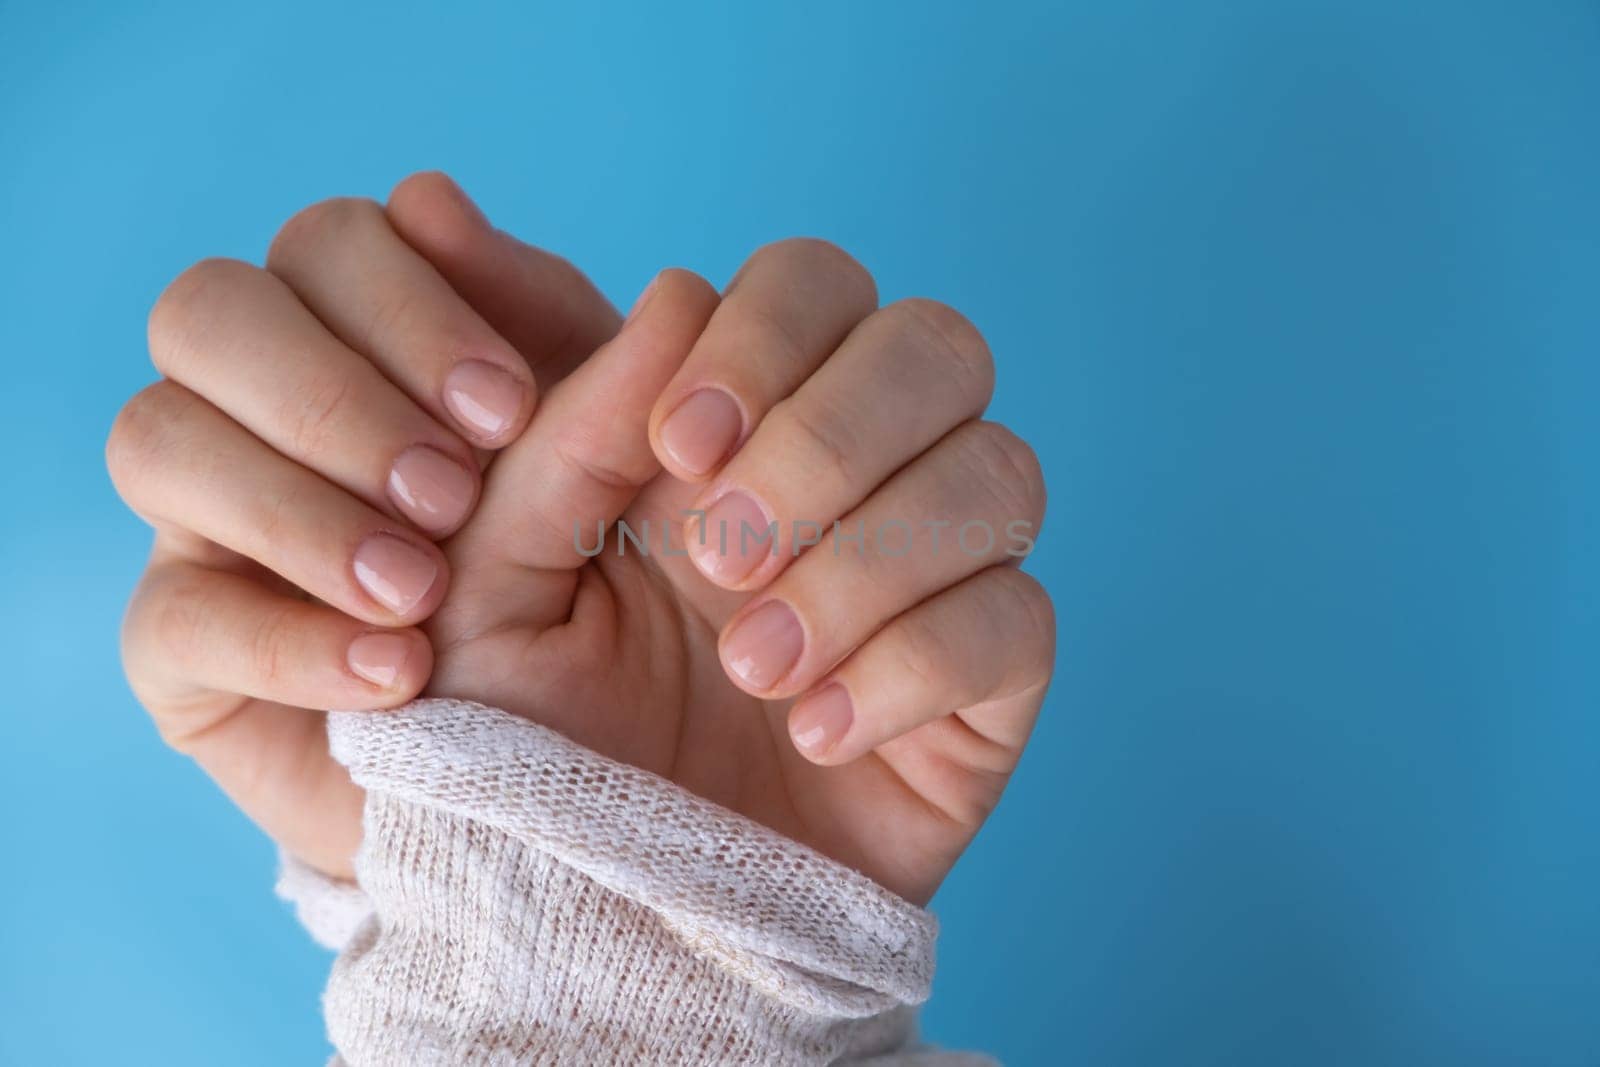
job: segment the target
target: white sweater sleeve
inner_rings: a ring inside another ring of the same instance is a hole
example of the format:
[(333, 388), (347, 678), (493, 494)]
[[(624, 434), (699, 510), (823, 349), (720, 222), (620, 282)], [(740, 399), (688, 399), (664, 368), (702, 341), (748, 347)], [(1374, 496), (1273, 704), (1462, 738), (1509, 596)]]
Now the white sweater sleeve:
[(928, 998), (936, 920), (853, 870), (642, 770), (611, 761), (527, 720), (476, 704), (425, 699), (389, 713), (336, 713), (329, 718), (332, 751), (367, 791), (364, 840), (355, 864), (359, 890), (287, 861), (278, 887), (319, 941), (339, 950), (323, 1000), (329, 1037), (347, 1067), (546, 1064), (812, 1064), (840, 1062), (956, 1064), (988, 1061), (919, 1047), (914, 1038), (914, 1006)]

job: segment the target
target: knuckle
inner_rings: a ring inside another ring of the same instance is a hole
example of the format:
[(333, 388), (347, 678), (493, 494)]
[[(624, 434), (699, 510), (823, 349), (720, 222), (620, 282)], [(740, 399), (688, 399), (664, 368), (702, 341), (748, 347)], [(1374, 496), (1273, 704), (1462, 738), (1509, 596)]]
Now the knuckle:
[(614, 457), (606, 456), (603, 451), (594, 447), (592, 443), (581, 442), (576, 445), (558, 446), (555, 451), (560, 464), (572, 472), (580, 482), (610, 492), (621, 493), (633, 491), (649, 477), (649, 473), (626, 469), (614, 463)]
[(350, 375), (331, 371), (315, 375), (289, 394), (280, 407), (279, 424), (286, 428), (290, 450), (297, 458), (318, 457), (339, 444), (338, 437), (352, 387)]
[(175, 424), (189, 401), (188, 392), (170, 381), (163, 380), (150, 385), (133, 396), (117, 414), (108, 435), (105, 452), (106, 465), (113, 483), (126, 499), (139, 483), (139, 477), (159, 465), (162, 456), (168, 451)]
[(251, 627), (247, 641), (246, 660), (257, 684), (270, 693), (281, 687), (285, 674), (296, 661), (291, 644), (292, 630), (289, 607), (276, 607), (264, 612)]
[(851, 457), (857, 448), (847, 423), (829, 408), (807, 405), (792, 397), (778, 403), (767, 416), (776, 423), (777, 435), (786, 454), (804, 458), (805, 467), (800, 476), (805, 480), (819, 477), (830, 480), (834, 485), (854, 485), (855, 464)]
[(1043, 650), (1047, 659), (1053, 659), (1056, 623), (1053, 601), (1043, 586), (1037, 579), (1014, 567), (1001, 567), (994, 572), (997, 599), (996, 622), (1000, 632), (1015, 634), (1024, 641)]
[(753, 302), (743, 310), (740, 329), (727, 337), (728, 350), (734, 352), (744, 351), (762, 354), (759, 360), (773, 365), (803, 367), (808, 361), (808, 342), (797, 325), (773, 308), (757, 302)]
[(995, 368), (991, 350), (981, 333), (964, 314), (941, 302), (923, 298), (907, 298), (894, 303), (880, 312), (892, 319), (896, 328), (913, 337), (918, 349), (929, 353), (937, 363), (940, 377), (957, 381), (981, 407), (987, 404), (994, 388)]
[(749, 259), (747, 268), (757, 267), (817, 279), (838, 290), (851, 299), (875, 307), (877, 302), (877, 289), (873, 277), (861, 263), (838, 245), (824, 239), (812, 237), (792, 237), (773, 242), (759, 248)]
[(455, 336), (443, 317), (429, 316), (421, 293), (414, 287), (397, 286), (387, 288), (375, 296), (363, 328), (363, 334), (374, 346), (386, 346), (394, 343), (393, 338), (407, 338), (420, 335), (429, 337), (428, 344), (435, 351), (444, 353), (470, 351), (470, 345)]
[(154, 303), (147, 322), (148, 343), (153, 362), (164, 373), (170, 373), (185, 358), (204, 349), (201, 337), (211, 316), (206, 313), (206, 307), (240, 286), (250, 284), (259, 269), (241, 261), (220, 257), (203, 259), (188, 268), (170, 283)]
[(941, 695), (950, 692), (953, 684), (959, 679), (953, 666), (956, 649), (952, 648), (946, 631), (925, 613), (917, 613), (905, 618), (898, 647), (897, 665), (901, 673), (924, 691)]
[(297, 212), (281, 227), (269, 246), (267, 260), (269, 269), (293, 263), (314, 252), (326, 243), (359, 227), (372, 224), (383, 219), (383, 209), (373, 199), (357, 197), (334, 197), (311, 205)]
[(977, 483), (990, 493), (1004, 521), (1023, 519), (1036, 523), (1042, 518), (1045, 504), (1045, 485), (1039, 460), (1032, 447), (1005, 426), (989, 421), (970, 422), (961, 437), (960, 445), (964, 463)]
[(164, 584), (151, 598), (137, 620), (130, 619), (130, 643), (141, 635), (148, 641), (153, 660), (165, 665), (169, 673), (181, 676), (197, 650), (210, 646), (208, 629), (212, 618), (211, 601), (202, 582), (189, 580)]
[(438, 170), (424, 170), (411, 173), (397, 183), (391, 191), (388, 199), (391, 204), (412, 199), (431, 200), (442, 197), (454, 198), (456, 191), (456, 184), (447, 174)]

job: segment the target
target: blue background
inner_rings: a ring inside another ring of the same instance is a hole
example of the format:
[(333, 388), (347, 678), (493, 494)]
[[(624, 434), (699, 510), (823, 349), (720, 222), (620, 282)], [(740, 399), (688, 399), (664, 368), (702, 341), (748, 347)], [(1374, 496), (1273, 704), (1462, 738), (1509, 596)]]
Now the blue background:
[(0, 1063), (312, 1064), (326, 1055), (316, 1001), (327, 962), (271, 895), (272, 851), (187, 762), (165, 751), (120, 679), (114, 631), (148, 541), (102, 474), (101, 444), (116, 408), (150, 377), (143, 318), (167, 279), (206, 254), (259, 258), (276, 226), (298, 207), (335, 193), (381, 195), (411, 169), (450, 170), (502, 226), (572, 257), (624, 306), (659, 266), (685, 264), (721, 283), (759, 242), (802, 232), (838, 240), (877, 273), (885, 298), (924, 294), (959, 305), (985, 330), (1001, 362), (996, 413), (1038, 446), (1051, 484), (1052, 513), (1033, 565), (1060, 605), (1060, 672), (1034, 745), (1003, 808), (940, 895), (942, 966), (925, 1028), (938, 1041), (989, 1049), (1015, 1064), (1594, 1064), (1600, 1061), (1600, 555), (1600, 418), (1600, 7), (1592, 3), (1108, 2), (1041, 4), (794, 4), (219, 5), (0, 4), (0, 291), (4, 767), (0, 790)]

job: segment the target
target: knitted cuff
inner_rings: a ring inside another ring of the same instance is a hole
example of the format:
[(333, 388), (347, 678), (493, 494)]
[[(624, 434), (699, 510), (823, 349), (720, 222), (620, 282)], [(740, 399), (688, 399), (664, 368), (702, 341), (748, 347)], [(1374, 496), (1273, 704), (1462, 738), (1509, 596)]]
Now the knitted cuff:
[(342, 950), (359, 928), (372, 914), (371, 903), (359, 886), (332, 878), (280, 849), (280, 870), (275, 889), (277, 895), (294, 906), (298, 920), (318, 944), (335, 951)]
[(330, 715), (331, 750), (368, 792), (364, 841), (355, 869), (374, 917), (355, 931), (335, 965), (325, 999), (330, 1036), (348, 1064), (675, 1063), (818, 1063), (892, 1053), (911, 1039), (913, 1005), (927, 999), (932, 972), (935, 920), (858, 873), (650, 773), (606, 759), (530, 721), (476, 704), (426, 699), (397, 712)]

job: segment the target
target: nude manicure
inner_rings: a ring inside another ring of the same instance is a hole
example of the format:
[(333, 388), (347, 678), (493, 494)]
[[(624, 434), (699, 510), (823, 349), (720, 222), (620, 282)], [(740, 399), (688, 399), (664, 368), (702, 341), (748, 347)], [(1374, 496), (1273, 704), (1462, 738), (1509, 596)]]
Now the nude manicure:
[(842, 684), (832, 683), (798, 704), (791, 711), (789, 725), (791, 737), (797, 748), (808, 757), (817, 758), (825, 756), (838, 745), (850, 728), (854, 718), (852, 700)]
[(721, 389), (707, 388), (692, 393), (662, 423), (659, 432), (662, 445), (675, 462), (692, 474), (703, 475), (715, 468), (733, 448), (742, 430), (742, 415), (737, 404), (730, 395)]
[(769, 690), (792, 670), (804, 650), (804, 634), (797, 616), (792, 608), (782, 601), (771, 601), (758, 608), (739, 622), (723, 641), (722, 658), (731, 670), (753, 690)]
[(475, 493), (475, 478), (463, 466), (430, 446), (412, 446), (396, 459), (388, 480), (389, 495), (399, 509), (420, 527), (433, 535), (453, 531), (466, 517)]
[(376, 686), (386, 689), (392, 687), (403, 669), (410, 650), (410, 640), (397, 634), (380, 632), (361, 635), (352, 640), (347, 650), (347, 663), (352, 673)]
[(695, 564), (708, 577), (724, 587), (736, 585), (756, 569), (765, 558), (774, 554), (776, 537), (763, 510), (753, 497), (742, 491), (733, 491), (718, 499), (697, 522), (691, 523), (686, 535), (687, 548)]
[(526, 396), (525, 386), (505, 371), (486, 362), (471, 360), (458, 364), (449, 374), (444, 382), (443, 397), (445, 405), (466, 431), (484, 442), (493, 441), (513, 426), (520, 417)]
[(378, 534), (369, 537), (359, 545), (354, 554), (353, 569), (358, 582), (377, 602), (395, 614), (403, 616), (423, 600), (431, 589), (438, 575), (437, 563), (420, 549), (392, 535)]

